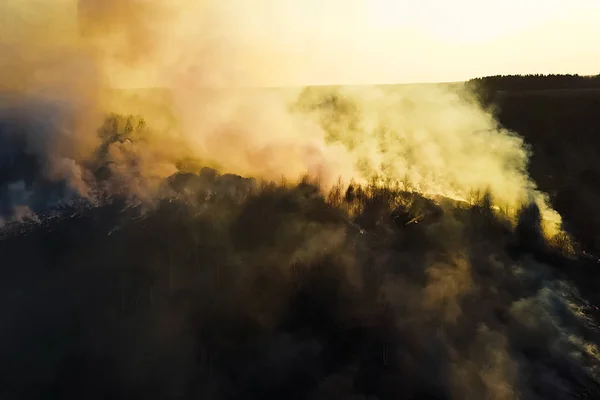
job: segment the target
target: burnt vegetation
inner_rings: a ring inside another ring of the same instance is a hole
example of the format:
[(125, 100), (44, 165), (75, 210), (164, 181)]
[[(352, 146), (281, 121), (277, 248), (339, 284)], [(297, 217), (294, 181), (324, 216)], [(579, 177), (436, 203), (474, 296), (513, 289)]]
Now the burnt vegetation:
[[(312, 180), (275, 184), (193, 168), (183, 159), (181, 171), (165, 181), (164, 194), (150, 209), (117, 196), (92, 206), (83, 200), (34, 204), (38, 218), (5, 224), (0, 242), (0, 308), (3, 318), (0, 334), (0, 397), (8, 399), (179, 399), (190, 398), (217, 399), (482, 399), (487, 398), (560, 399), (600, 397), (598, 376), (597, 287), (598, 216), (596, 210), (600, 194), (594, 150), (599, 99), (587, 97), (506, 97), (496, 110), (501, 124), (523, 135), (533, 148), (531, 173), (566, 220), (567, 227), (581, 247), (574, 254), (560, 236), (547, 241), (541, 234), (539, 212), (534, 205), (523, 208), (515, 225), (491, 205), (489, 195), (479, 193), (472, 205), (445, 199), (432, 200), (392, 186), (338, 186), (326, 197)], [(39, 189), (40, 197), (64, 195), (65, 188), (35, 178), (38, 164), (24, 152), (3, 163), (0, 198), (8, 208), (15, 185)], [(136, 139), (147, 128), (142, 121), (113, 116), (101, 130), (106, 143)], [(88, 166), (99, 183), (111, 178), (100, 148), (96, 160)], [(494, 85), (480, 90), (500, 90)]]

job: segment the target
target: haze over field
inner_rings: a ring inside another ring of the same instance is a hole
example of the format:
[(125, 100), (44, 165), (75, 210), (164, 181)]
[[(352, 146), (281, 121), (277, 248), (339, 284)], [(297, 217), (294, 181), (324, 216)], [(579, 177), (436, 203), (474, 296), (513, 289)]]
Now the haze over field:
[[(393, 94), (379, 88), (345, 88), (298, 93), (294, 91), (256, 93), (234, 88), (280, 82), (288, 83), (346, 81), (344, 77), (326, 65), (363, 74), (362, 82), (385, 76), (377, 67), (402, 60), (420, 59), (401, 46), (386, 45), (388, 40), (404, 38), (409, 45), (420, 49), (419, 36), (403, 36), (391, 30), (381, 36), (379, 21), (388, 11), (402, 13), (397, 3), (354, 2), (344, 8), (337, 2), (293, 4), (288, 8), (266, 2), (253, 4), (185, 1), (64, 1), (51, 4), (40, 2), (8, 2), (6, 15), (14, 15), (3, 28), (2, 45), (7, 55), (2, 70), (2, 86), (46, 111), (63, 114), (53, 129), (52, 139), (34, 139), (47, 160), (49, 175), (70, 174), (73, 187), (86, 194), (90, 185), (76, 165), (90, 157), (98, 143), (95, 132), (106, 112), (141, 113), (157, 130), (135, 157), (141, 157), (138, 167), (150, 183), (174, 173), (177, 158), (192, 157), (223, 166), (225, 171), (271, 179), (294, 179), (305, 172), (320, 177), (326, 187), (339, 179), (363, 181), (377, 177), (397, 182), (406, 180), (423, 192), (465, 199), (473, 192), (490, 190), (497, 205), (516, 210), (531, 197), (541, 206), (550, 231), (556, 232), (560, 218), (545, 205), (546, 201), (526, 175), (527, 152), (519, 138), (508, 132), (495, 132), (496, 121), (467, 96), (436, 86), (412, 87)], [(171, 94), (173, 109), (147, 111), (114, 98), (104, 88), (127, 85), (141, 87), (158, 82)], [(315, 44), (305, 48), (303, 61), (279, 50), (295, 48), (316, 33)], [(341, 109), (314, 109), (333, 93), (341, 99)], [(123, 161), (130, 150), (120, 144), (113, 158)], [(313, 27), (317, 10), (328, 23)], [(352, 30), (360, 40), (349, 42), (345, 36)], [(309, 77), (315, 71), (323, 75), (316, 80)], [(357, 56), (374, 64), (356, 63)], [(167, 124), (173, 116), (177, 126)]]

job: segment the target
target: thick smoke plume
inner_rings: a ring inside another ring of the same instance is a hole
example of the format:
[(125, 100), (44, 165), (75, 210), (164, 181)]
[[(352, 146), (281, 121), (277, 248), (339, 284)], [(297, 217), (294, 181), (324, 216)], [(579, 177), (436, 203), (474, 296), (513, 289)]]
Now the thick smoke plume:
[[(266, 56), (260, 42), (250, 43), (242, 36), (258, 30), (243, 16), (249, 11), (240, 3), (224, 4), (210, 1), (105, 1), (81, 0), (77, 3), (62, 1), (47, 9), (29, 2), (8, 2), (6, 13), (15, 21), (3, 27), (2, 44), (6, 55), (0, 80), (9, 97), (1, 107), (2, 112), (27, 119), (26, 145), (43, 160), (45, 173), (52, 179), (65, 179), (84, 196), (94, 189), (80, 166), (97, 155), (99, 121), (109, 112), (142, 115), (155, 129), (145, 134), (144, 143), (119, 143), (109, 150), (117, 172), (129, 173), (130, 167), (118, 169), (124, 159), (137, 158), (135, 179), (142, 177), (145, 183), (127, 182), (150, 198), (156, 182), (176, 171), (180, 159), (195, 159), (197, 165), (215, 165), (224, 171), (273, 180), (296, 179), (305, 173), (319, 177), (325, 189), (338, 180), (363, 182), (376, 178), (395, 183), (402, 182), (430, 196), (438, 194), (467, 200), (472, 193), (491, 193), (494, 204), (514, 214), (521, 205), (534, 200), (541, 209), (549, 235), (557, 232), (561, 218), (547, 207), (545, 198), (526, 175), (528, 153), (520, 138), (506, 131), (497, 131), (494, 119), (466, 96), (442, 86), (416, 86), (401, 90), (374, 87), (310, 90), (299, 94), (294, 90), (258, 90), (249, 88), (260, 83), (277, 82), (290, 76), (310, 78), (308, 64), (325, 67), (326, 61), (321, 51), (306, 55), (307, 63), (287, 64), (285, 57)], [(148, 93), (113, 89), (124, 85), (141, 87), (159, 83), (164, 90)], [(352, 60), (353, 52), (331, 48), (341, 66)], [(287, 32), (302, 32), (303, 19), (286, 19)], [(334, 17), (329, 28), (334, 31), (348, 19)], [(303, 8), (309, 14), (322, 6), (308, 2)], [(265, 43), (276, 46), (277, 39), (275, 31)], [(334, 43), (325, 33), (321, 47)], [(278, 13), (266, 3), (262, 4), (266, 12)], [(293, 36), (283, 35), (278, 48)], [(260, 1), (252, 12), (260, 13)], [(376, 75), (378, 71), (366, 71), (366, 75)], [(271, 15), (274, 20), (287, 15)]]

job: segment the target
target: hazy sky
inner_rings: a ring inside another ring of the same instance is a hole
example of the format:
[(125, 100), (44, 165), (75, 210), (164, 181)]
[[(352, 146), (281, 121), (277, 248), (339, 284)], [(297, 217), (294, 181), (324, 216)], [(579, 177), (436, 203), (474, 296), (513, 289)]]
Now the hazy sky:
[[(179, 7), (178, 17), (181, 21), (174, 24), (186, 45), (170, 42), (167, 48), (182, 48), (182, 53), (191, 54), (191, 49), (206, 32), (202, 21), (211, 21), (210, 34), (215, 36), (219, 47), (228, 48), (221, 57), (234, 59), (240, 74), (254, 77), (248, 80), (259, 85), (456, 81), (478, 76), (518, 73), (565, 73), (600, 74), (600, 0), (170, 0), (123, 0), (132, 3), (146, 4), (163, 1), (171, 7)], [(59, 8), (76, 13), (76, 0), (2, 0), (27, 13), (29, 24), (39, 18), (46, 18)], [(14, 27), (26, 20), (6, 14), (0, 24), (15, 32)], [(53, 29), (64, 29), (68, 24), (57, 19)], [(148, 78), (147, 86), (157, 84), (154, 78)], [(210, 12), (211, 17), (202, 19), (199, 14)], [(89, 3), (95, 0), (78, 0)]]
[[(595, 74), (600, 72), (600, 0), (590, 0), (361, 0), (263, 0), (269, 7), (259, 9), (249, 6), (244, 17), (253, 27), (244, 33), (248, 41), (252, 31), (256, 36), (256, 42), (289, 54), (300, 63), (303, 53), (308, 60), (318, 60), (311, 73), (318, 76), (329, 70), (332, 74), (319, 77), (315, 80), (337, 79), (354, 81), (396, 82), (464, 80), (475, 76), (516, 73), (566, 73)], [(338, 45), (339, 53), (334, 52), (334, 43)]]

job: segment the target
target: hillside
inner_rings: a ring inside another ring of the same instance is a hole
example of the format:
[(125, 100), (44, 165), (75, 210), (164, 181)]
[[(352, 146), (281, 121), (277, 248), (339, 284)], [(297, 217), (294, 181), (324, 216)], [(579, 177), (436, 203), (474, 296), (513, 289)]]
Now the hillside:
[[(466, 201), (441, 195), (424, 194), (399, 181), (339, 184), (326, 191), (316, 179), (270, 181), (218, 171), (183, 153), (169, 160), (177, 169), (156, 172), (161, 157), (173, 156), (165, 141), (149, 144), (162, 129), (135, 115), (109, 115), (97, 131), (98, 146), (84, 161), (56, 164), (73, 173), (60, 180), (47, 175), (48, 161), (37, 130), (51, 126), (42, 118), (20, 119), (6, 112), (0, 123), (0, 217), (0, 298), (0, 397), (22, 399), (355, 399), (590, 399), (600, 397), (599, 306), (600, 302), (599, 239), (600, 171), (597, 166), (598, 99), (592, 96), (539, 95), (541, 89), (524, 87), (491, 106), (502, 125), (522, 135), (533, 153), (528, 170), (564, 217), (564, 225), (576, 243), (563, 234), (546, 235), (540, 206), (531, 201), (513, 213), (495, 205), (491, 192), (476, 192)], [(436, 172), (446, 178), (446, 166), (465, 174), (496, 154), (487, 148), (502, 144), (510, 157), (496, 159), (503, 168), (523, 153), (519, 136), (452, 131), (446, 123), (452, 112), (431, 126), (432, 111), (447, 112), (447, 108), (418, 106), (429, 97), (397, 98), (416, 118), (401, 120), (416, 140), (397, 143), (388, 129), (376, 129), (376, 147), (391, 165), (400, 157), (382, 144), (396, 145), (403, 157), (416, 163), (442, 143), (460, 143)], [(334, 90), (308, 88), (315, 101), (298, 105), (323, 109), (328, 136), (355, 149), (366, 136), (344, 136), (346, 127), (358, 129), (359, 104), (336, 96)], [(149, 112), (165, 116), (172, 104), (161, 90), (122, 92), (113, 105), (126, 104), (128, 113)], [(417, 89), (387, 87), (381, 98)], [(244, 135), (224, 150), (235, 153)], [(521, 173), (519, 164), (505, 175)], [(176, 121), (154, 118), (168, 126)], [(454, 156), (468, 153), (467, 161)], [(495, 177), (492, 172), (474, 177)]]
[[(485, 199), (473, 207), (442, 200), (438, 204), (413, 193), (381, 188), (342, 188), (325, 199), (309, 181), (290, 186), (267, 185), (205, 169), (199, 174), (179, 174), (168, 180), (173, 193), (150, 212), (118, 200), (99, 208), (72, 206), (37, 224), (15, 225), (0, 242), (3, 265), (1, 279), (3, 328), (1, 386), (4, 397), (59, 399), (102, 398), (281, 398), (390, 398), (445, 399), (463, 395), (474, 399), (498, 391), (496, 384), (505, 383), (525, 398), (562, 399), (596, 395), (600, 390), (593, 371), (599, 366), (592, 349), (598, 338), (591, 321), (597, 314), (594, 307), (581, 298), (565, 270), (586, 268), (588, 261), (569, 259), (539, 236), (539, 216), (535, 209), (524, 210), (515, 231), (491, 210)], [(449, 373), (459, 367), (462, 378)]]

